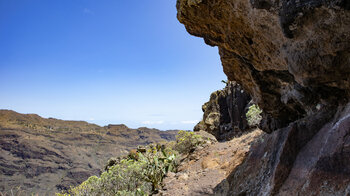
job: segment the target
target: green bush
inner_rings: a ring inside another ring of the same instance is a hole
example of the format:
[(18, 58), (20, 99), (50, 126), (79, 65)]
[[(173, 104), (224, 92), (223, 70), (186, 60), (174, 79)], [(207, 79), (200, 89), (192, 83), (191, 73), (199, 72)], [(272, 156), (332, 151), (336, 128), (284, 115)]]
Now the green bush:
[(170, 149), (161, 149), (161, 147), (157, 146), (158, 147), (150, 146), (152, 147), (148, 149), (146, 153), (139, 153), (139, 160), (144, 162), (146, 163), (146, 167), (144, 171), (144, 175), (146, 176), (147, 181), (151, 182), (152, 183), (153, 191), (161, 188), (161, 183), (163, 179), (168, 172), (174, 172), (176, 171), (177, 163), (176, 155), (177, 153)]
[(115, 159), (110, 159), (107, 164), (104, 171), (100, 177), (93, 176), (78, 186), (77, 187), (73, 187), (66, 193), (57, 193), (56, 196), (97, 196), (101, 195), (106, 196), (133, 196), (150, 195), (160, 189), (162, 181), (168, 172), (175, 172), (178, 165), (178, 160), (179, 154), (185, 154), (189, 153), (199, 145), (200, 145), (206, 142), (198, 135), (193, 132), (183, 131), (179, 131), (175, 142), (170, 142), (164, 145), (150, 145), (146, 147), (140, 147), (136, 150), (131, 150), (129, 155)]
[(58, 196), (86, 196), (84, 195), (95, 196), (101, 195), (108, 196), (116, 195), (125, 196), (129, 196), (149, 195), (160, 188), (161, 188), (161, 183), (167, 172), (174, 172), (177, 166), (176, 159), (176, 153), (170, 149), (166, 149), (159, 146), (150, 145), (144, 153), (137, 152), (137, 156), (127, 156), (108, 168), (108, 170), (102, 173), (100, 178), (95, 176), (91, 177), (77, 187), (72, 187), (67, 193), (59, 194), (55, 194)]
[(201, 136), (189, 131), (179, 131), (177, 136), (176, 137), (176, 143), (174, 147), (174, 151), (175, 150), (182, 154), (190, 153), (192, 151), (198, 146), (204, 143), (206, 143), (205, 142)]
[(248, 112), (246, 114), (247, 119), (248, 123), (249, 126), (251, 127), (258, 126), (262, 118), (261, 114), (262, 112), (262, 111), (258, 106), (254, 104), (255, 105), (250, 106)]

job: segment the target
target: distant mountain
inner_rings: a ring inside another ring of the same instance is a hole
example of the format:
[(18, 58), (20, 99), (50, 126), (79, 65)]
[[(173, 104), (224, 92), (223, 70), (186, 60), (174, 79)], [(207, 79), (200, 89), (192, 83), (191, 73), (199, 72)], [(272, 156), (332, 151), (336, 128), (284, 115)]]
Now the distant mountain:
[(136, 129), (131, 129), (122, 124), (118, 125), (110, 125), (103, 127), (82, 121), (67, 121), (51, 118), (46, 119), (34, 114), (20, 114), (16, 112), (8, 110), (0, 110), (0, 192), (8, 191), (12, 188), (19, 187), (28, 193), (37, 193), (40, 195), (51, 195), (55, 192), (69, 188), (71, 186), (76, 185), (87, 179), (90, 175), (98, 175), (109, 158), (126, 154), (130, 150), (140, 145), (145, 145), (165, 141), (174, 140), (177, 130), (165, 131), (143, 127)]

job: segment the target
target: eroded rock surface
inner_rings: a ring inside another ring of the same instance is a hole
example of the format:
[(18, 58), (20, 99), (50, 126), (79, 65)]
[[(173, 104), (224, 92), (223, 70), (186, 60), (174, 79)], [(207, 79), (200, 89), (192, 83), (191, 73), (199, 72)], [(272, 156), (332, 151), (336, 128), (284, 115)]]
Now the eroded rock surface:
[(329, 111), (321, 111), (319, 115), (299, 120), (299, 121), (292, 123), (287, 127), (271, 134), (264, 135), (262, 142), (255, 144), (252, 148), (244, 163), (235, 169), (227, 179), (230, 185), (228, 195), (335, 195), (339, 195), (346, 196), (350, 194), (350, 158), (349, 147), (350, 125), (350, 107), (340, 111), (333, 120), (327, 121), (334, 114)]
[(218, 47), (224, 71), (230, 80), (238, 81), (264, 112), (261, 127), (264, 131), (272, 134), (264, 136), (264, 141), (254, 146), (245, 160), (239, 167), (235, 168), (227, 179), (230, 187), (217, 185), (217, 194), (223, 192), (229, 195), (350, 195), (350, 176), (349, 171), (350, 153), (348, 149), (350, 127), (349, 122), (350, 113), (348, 105), (350, 94), (350, 3), (346, 0), (232, 0), (177, 0), (178, 20), (184, 24), (190, 34), (202, 37), (207, 44)]
[(224, 140), (228, 140), (235, 136), (239, 135), (249, 128), (246, 117), (247, 107), (251, 100), (250, 95), (245, 92), (240, 85), (235, 82), (229, 81), (224, 89), (213, 92), (210, 97), (210, 100), (202, 106), (203, 113), (203, 119), (195, 126), (194, 131), (198, 131), (202, 130), (210, 133), (214, 135), (220, 141)]
[(258, 142), (259, 140), (265, 133), (258, 129), (243, 133), (241, 136), (225, 142), (214, 142), (203, 147), (198, 147), (194, 152), (183, 158), (178, 169), (178, 173), (169, 173), (163, 182), (164, 188), (158, 195), (168, 196), (183, 195), (190, 196), (211, 195), (219, 192), (217, 187), (221, 187), (220, 190), (222, 195), (227, 194), (229, 185), (226, 179), (233, 169), (242, 163), (249, 152), (250, 147), (254, 142)]
[(206, 43), (213, 46), (218, 46), (224, 71), (230, 81), (238, 81), (252, 96), (254, 100), (266, 113), (264, 130), (268, 132), (287, 126), (289, 123), (315, 112), (317, 105), (336, 105), (340, 102), (345, 102), (349, 97), (350, 79), (350, 21), (349, 2), (345, 0), (337, 0), (331, 1), (321, 0), (317, 1), (313, 0), (284, 0), (280, 1), (268, 0), (177, 0), (178, 20), (184, 24), (188, 32), (193, 35), (203, 37)]

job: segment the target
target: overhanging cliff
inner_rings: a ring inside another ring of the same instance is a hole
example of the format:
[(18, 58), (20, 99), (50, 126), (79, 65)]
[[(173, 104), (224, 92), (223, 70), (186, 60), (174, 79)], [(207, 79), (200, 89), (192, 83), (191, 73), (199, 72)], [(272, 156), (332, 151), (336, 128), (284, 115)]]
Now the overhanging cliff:
[(193, 35), (203, 37), (206, 43), (212, 46), (218, 46), (224, 71), (230, 80), (238, 81), (251, 94), (253, 98), (266, 113), (264, 130), (269, 132), (285, 126), (297, 119), (318, 111), (320, 107), (328, 107), (344, 103), (349, 98), (350, 80), (350, 22), (349, 1), (343, 0), (330, 1), (326, 0), (234, 0), (177, 0), (178, 21), (184, 24), (188, 32)]
[(350, 194), (350, 44), (350, 2), (345, 0), (187, 0), (177, 0), (178, 20), (183, 23), (190, 34), (204, 38), (205, 43), (218, 47), (224, 71), (229, 80), (237, 81), (251, 95), (253, 99), (264, 111), (261, 129), (272, 134), (265, 135), (263, 141), (254, 145), (243, 163), (233, 170), (227, 181), (230, 186), (217, 186), (217, 192), (224, 192), (228, 195), (346, 195)]

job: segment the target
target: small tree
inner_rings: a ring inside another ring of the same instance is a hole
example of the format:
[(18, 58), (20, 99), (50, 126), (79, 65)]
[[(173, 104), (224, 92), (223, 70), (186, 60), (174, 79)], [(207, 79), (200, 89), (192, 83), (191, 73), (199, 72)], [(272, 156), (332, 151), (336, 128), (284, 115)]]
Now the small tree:
[(250, 127), (254, 127), (258, 126), (262, 118), (261, 114), (262, 112), (262, 111), (258, 106), (254, 104), (255, 105), (250, 106), (248, 112), (246, 114), (247, 119), (248, 123), (248, 124)]

